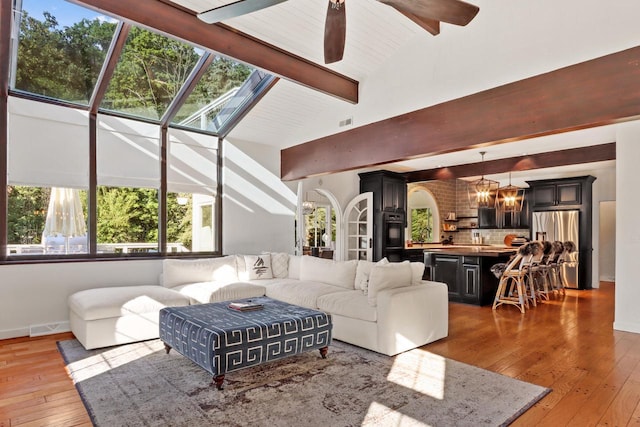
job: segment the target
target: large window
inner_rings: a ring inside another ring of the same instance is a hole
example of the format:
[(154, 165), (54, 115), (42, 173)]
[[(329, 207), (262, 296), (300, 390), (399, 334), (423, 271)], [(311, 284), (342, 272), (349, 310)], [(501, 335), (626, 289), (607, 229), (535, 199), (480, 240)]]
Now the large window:
[[(10, 44), (10, 91), (7, 122), (7, 164), (0, 164), (0, 172), (7, 175), (7, 216), (0, 209), (7, 231), (7, 252), (0, 255), (44, 257), (48, 255), (86, 256), (168, 252), (175, 253), (220, 252), (218, 169), (218, 135), (246, 108), (272, 77), (262, 72), (194, 46), (62, 0), (12, 0), (14, 15)], [(116, 64), (111, 76), (104, 64)]]

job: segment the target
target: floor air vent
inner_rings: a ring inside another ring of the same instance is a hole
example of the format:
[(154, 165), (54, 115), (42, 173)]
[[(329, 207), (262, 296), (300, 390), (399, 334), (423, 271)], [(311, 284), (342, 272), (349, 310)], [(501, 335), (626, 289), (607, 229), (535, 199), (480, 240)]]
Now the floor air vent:
[(61, 322), (51, 323), (47, 324), (35, 325), (31, 325), (29, 328), (29, 336), (32, 337), (47, 335), (64, 332), (70, 331), (70, 325), (68, 321), (63, 321)]

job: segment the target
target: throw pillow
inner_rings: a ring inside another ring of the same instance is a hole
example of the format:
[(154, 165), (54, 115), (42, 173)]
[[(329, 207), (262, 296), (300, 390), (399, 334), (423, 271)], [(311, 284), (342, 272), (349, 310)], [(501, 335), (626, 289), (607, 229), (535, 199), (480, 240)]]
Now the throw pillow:
[(400, 263), (390, 263), (386, 265), (376, 265), (372, 267), (368, 285), (368, 301), (371, 306), (377, 306), (377, 295), (382, 291), (388, 289), (410, 286), (412, 278), (412, 270), (409, 262), (405, 261)]
[(247, 272), (248, 270), (250, 280), (265, 279), (269, 279), (273, 278), (271, 266), (271, 259), (270, 254), (263, 254), (261, 255), (245, 255), (244, 258), (246, 266)]
[(368, 291), (368, 285), (370, 273), (373, 266), (378, 265), (383, 265), (390, 264), (386, 257), (380, 260), (376, 263), (368, 261), (359, 261), (356, 272), (356, 277), (355, 281), (356, 289), (359, 289), (363, 291), (364, 295), (367, 295)]
[(270, 253), (271, 259), (271, 263), (272, 273), (274, 278), (284, 278), (288, 277), (289, 261), (289, 254), (285, 253)]

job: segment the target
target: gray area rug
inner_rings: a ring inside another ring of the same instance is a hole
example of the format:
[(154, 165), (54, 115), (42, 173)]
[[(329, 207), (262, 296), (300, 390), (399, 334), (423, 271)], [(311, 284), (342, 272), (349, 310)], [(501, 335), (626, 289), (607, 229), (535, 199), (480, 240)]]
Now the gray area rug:
[(451, 360), (417, 349), (392, 357), (382, 355), (337, 341), (332, 342), (327, 359), (322, 359), (317, 351), (230, 373), (225, 377), (225, 390), (219, 391), (211, 386), (211, 376), (174, 350), (167, 355), (160, 339), (87, 352), (76, 339), (57, 343), (70, 373), (96, 426), (198, 426), (204, 425), (247, 426), (494, 426), (507, 425), (551, 390)]

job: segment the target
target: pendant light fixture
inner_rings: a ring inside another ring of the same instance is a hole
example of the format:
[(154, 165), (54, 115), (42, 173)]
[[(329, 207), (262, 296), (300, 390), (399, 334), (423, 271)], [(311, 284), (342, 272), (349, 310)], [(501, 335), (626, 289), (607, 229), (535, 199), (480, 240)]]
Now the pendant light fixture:
[(498, 201), (500, 210), (504, 212), (520, 212), (522, 209), (522, 205), (524, 198), (524, 188), (518, 187), (511, 184), (511, 172), (509, 172), (509, 185), (498, 188)]
[[(496, 181), (485, 178), (483, 173), (481, 179), (470, 182), (468, 186), (468, 195), (470, 207), (475, 208), (487, 208), (496, 206), (496, 194), (500, 184)], [(484, 163), (484, 155), (487, 153), (483, 151), (480, 153), (482, 157), (482, 163)]]

